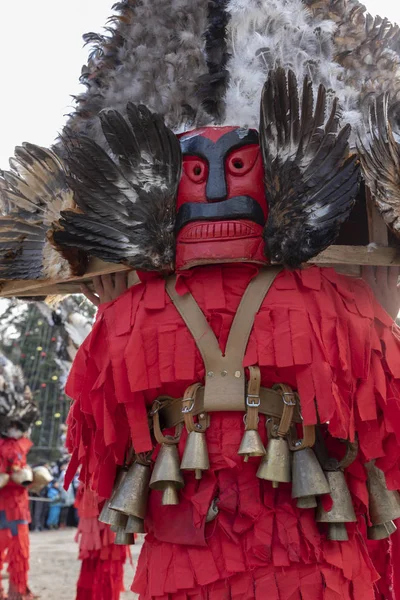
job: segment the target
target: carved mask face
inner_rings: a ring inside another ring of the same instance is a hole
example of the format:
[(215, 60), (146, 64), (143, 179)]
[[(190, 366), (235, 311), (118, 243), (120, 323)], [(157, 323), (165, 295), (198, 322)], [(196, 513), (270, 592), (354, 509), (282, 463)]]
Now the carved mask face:
[(247, 262), (266, 263), (262, 235), (268, 212), (263, 182), (263, 165), (256, 131), (232, 127), (210, 127), (192, 131), (179, 136), (183, 155), (183, 171), (178, 190), (176, 230), (177, 236), (176, 261), (176, 270), (185, 269), (202, 264), (229, 262)]

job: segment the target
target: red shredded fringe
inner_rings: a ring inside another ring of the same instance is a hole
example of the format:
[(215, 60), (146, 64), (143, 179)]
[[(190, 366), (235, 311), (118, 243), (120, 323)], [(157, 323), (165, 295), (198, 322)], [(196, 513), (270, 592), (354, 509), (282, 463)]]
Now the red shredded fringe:
[(123, 579), (123, 570), (127, 555), (127, 547), (114, 544), (115, 535), (107, 525), (98, 522), (98, 496), (90, 490), (80, 486), (75, 504), (80, 517), (76, 539), (79, 543), (79, 558), (82, 562), (81, 570), (77, 584), (77, 591), (76, 600), (119, 600), (120, 594), (124, 590)]
[[(159, 492), (152, 492), (146, 525), (148, 532), (134, 587), (144, 599), (173, 597), (178, 598), (265, 598), (265, 591), (278, 600), (337, 599), (374, 599), (379, 592), (379, 573), (389, 582), (386, 565), (373, 566), (374, 549), (368, 550), (365, 532), (369, 514), (364, 463), (372, 458), (384, 472), (389, 489), (400, 489), (400, 344), (392, 321), (375, 300), (369, 287), (361, 280), (345, 278), (332, 270), (313, 267), (300, 272), (281, 272), (257, 314), (243, 365), (259, 364), (264, 387), (283, 381), (299, 391), (304, 424), (317, 424), (317, 414), (333, 438), (354, 439), (356, 432), (361, 448), (356, 462), (345, 473), (359, 519), (358, 524), (349, 527), (350, 541), (341, 543), (328, 542), (324, 531), (315, 525), (312, 511), (298, 511), (290, 497), (290, 485), (274, 492), (269, 484), (256, 479), (257, 460), (245, 464), (236, 456), (243, 430), (242, 414), (212, 414), (207, 436), (211, 468), (200, 483), (185, 475), (186, 484), (179, 507), (161, 507)], [(69, 480), (80, 463), (82, 481), (104, 498), (110, 495), (117, 465), (122, 463), (126, 448), (132, 443), (138, 453), (152, 448), (145, 410), (158, 395), (182, 396), (187, 385), (204, 379), (204, 367), (195, 343), (165, 292), (164, 281), (156, 278), (133, 287), (117, 300), (102, 307), (92, 333), (79, 350), (66, 390), (75, 401), (70, 412), (68, 444), (73, 456), (68, 475)], [(180, 293), (192, 292), (224, 349), (232, 320), (243, 292), (256, 272), (256, 267), (228, 265), (197, 268), (179, 277), (177, 288)], [(219, 497), (219, 515), (215, 521), (205, 526), (205, 516), (212, 498)], [(387, 543), (378, 543), (379, 551), (387, 556)], [(262, 418), (259, 432), (266, 437)]]

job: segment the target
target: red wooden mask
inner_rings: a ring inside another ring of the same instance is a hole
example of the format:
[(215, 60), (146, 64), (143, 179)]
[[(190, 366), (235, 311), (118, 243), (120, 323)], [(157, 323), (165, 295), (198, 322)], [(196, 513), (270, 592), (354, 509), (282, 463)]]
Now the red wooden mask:
[(181, 180), (178, 188), (176, 230), (177, 237), (176, 256), (176, 269), (180, 270), (203, 264), (230, 262), (253, 262), (262, 264), (267, 262), (264, 252), (263, 231), (268, 213), (263, 180), (263, 166), (257, 131), (233, 127), (211, 127), (194, 130), (180, 136), (183, 159), (183, 168)]

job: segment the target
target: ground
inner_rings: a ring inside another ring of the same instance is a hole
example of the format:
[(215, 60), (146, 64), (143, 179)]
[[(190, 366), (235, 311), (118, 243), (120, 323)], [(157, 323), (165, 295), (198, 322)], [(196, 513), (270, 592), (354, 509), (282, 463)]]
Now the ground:
[[(76, 529), (69, 528), (62, 530), (31, 533), (31, 565), (29, 579), (30, 586), (35, 595), (42, 600), (75, 600), (75, 588), (80, 566), (78, 559), (77, 561), (78, 546), (74, 541)], [(125, 588), (129, 590), (134, 574), (133, 567), (127, 562), (125, 568)], [(140, 544), (135, 544), (131, 549), (134, 565), (137, 561), (137, 557), (140, 550)], [(122, 600), (133, 600), (138, 596), (128, 591), (120, 595)], [(7, 582), (5, 586), (7, 590)]]

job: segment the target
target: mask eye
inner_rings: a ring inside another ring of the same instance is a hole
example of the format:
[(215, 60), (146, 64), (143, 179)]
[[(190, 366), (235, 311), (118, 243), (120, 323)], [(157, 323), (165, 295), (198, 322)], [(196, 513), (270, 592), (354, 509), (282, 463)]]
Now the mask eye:
[(238, 149), (234, 151), (230, 155), (227, 160), (227, 168), (230, 174), (237, 176), (241, 176), (246, 174), (253, 168), (257, 158), (259, 154), (259, 146), (253, 145)]
[(183, 167), (184, 171), (190, 180), (195, 183), (202, 183), (207, 180), (208, 168), (207, 163), (201, 159), (197, 157), (184, 157), (183, 163)]

